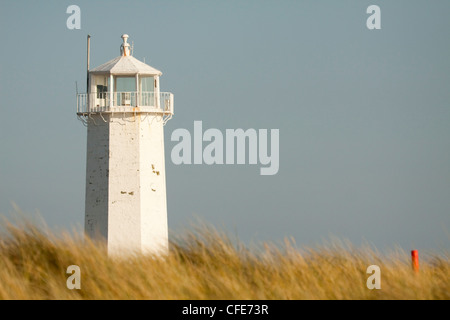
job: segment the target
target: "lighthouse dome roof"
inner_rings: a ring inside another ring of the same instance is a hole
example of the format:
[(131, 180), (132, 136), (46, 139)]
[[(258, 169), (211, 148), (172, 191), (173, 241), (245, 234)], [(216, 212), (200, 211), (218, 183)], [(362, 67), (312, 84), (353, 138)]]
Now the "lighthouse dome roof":
[(126, 56), (122, 55), (115, 58), (95, 68), (90, 70), (90, 73), (99, 74), (129, 75), (133, 75), (137, 74), (142, 75), (162, 75), (162, 72), (142, 62), (130, 55)]
[(121, 55), (91, 70), (90, 69), (90, 73), (97, 74), (130, 75), (137, 75), (135, 74), (144, 75), (162, 75), (162, 72), (140, 61), (132, 56), (129, 43), (126, 40), (130, 37), (126, 34), (121, 35), (123, 42), (120, 47), (120, 51)]

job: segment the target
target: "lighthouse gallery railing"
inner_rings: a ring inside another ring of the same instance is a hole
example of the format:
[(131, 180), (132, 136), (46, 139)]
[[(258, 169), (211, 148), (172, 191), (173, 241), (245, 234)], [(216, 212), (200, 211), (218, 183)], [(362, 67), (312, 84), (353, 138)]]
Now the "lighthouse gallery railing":
[[(169, 92), (160, 92), (159, 97), (153, 92), (112, 92), (112, 107), (148, 107), (158, 109), (167, 114), (173, 114), (173, 94)], [(81, 114), (95, 112), (105, 112), (112, 111), (110, 102), (111, 96), (110, 92), (100, 92), (91, 94), (83, 93), (77, 94), (77, 113)]]

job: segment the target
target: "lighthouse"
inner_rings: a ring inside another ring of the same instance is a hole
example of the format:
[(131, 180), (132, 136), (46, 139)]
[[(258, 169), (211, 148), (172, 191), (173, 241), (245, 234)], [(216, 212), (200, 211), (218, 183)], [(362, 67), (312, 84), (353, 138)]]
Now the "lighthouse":
[(168, 252), (168, 233), (166, 191), (164, 145), (164, 125), (172, 117), (174, 97), (172, 93), (160, 91), (160, 71), (133, 57), (127, 35), (123, 34), (119, 56), (89, 71), (89, 35), (88, 39), (87, 93), (77, 93), (77, 116), (87, 127), (86, 191), (85, 196), (85, 234), (94, 239), (103, 239), (106, 243), (109, 255), (122, 255), (131, 253), (158, 254)]

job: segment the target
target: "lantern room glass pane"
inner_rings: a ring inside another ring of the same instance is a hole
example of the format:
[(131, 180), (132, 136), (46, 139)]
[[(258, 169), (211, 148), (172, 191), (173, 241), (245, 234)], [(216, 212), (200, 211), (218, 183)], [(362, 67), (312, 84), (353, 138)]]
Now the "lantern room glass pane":
[(116, 77), (116, 90), (115, 94), (117, 105), (122, 106), (133, 106), (137, 105), (136, 102), (136, 77)]
[(141, 105), (146, 106), (151, 106), (151, 107), (155, 106), (155, 97), (154, 93), (155, 89), (154, 84), (154, 77), (152, 76), (141, 76), (140, 79), (140, 86), (141, 92), (140, 97)]
[(154, 92), (154, 77), (142, 77), (141, 80), (141, 91), (144, 92)]
[(118, 77), (116, 81), (116, 91), (119, 92), (135, 92), (136, 90), (136, 81), (135, 77)]

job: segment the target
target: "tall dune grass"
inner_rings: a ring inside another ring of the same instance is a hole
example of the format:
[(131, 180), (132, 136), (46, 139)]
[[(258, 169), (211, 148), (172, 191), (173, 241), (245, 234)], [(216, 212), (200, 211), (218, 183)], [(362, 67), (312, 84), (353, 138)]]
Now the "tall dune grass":
[[(320, 247), (298, 249), (291, 240), (281, 246), (266, 244), (252, 250), (211, 228), (203, 228), (189, 232), (171, 242), (169, 255), (164, 257), (133, 256), (126, 259), (108, 258), (104, 245), (68, 233), (56, 236), (27, 223), (18, 226), (8, 223), (0, 240), (0, 299), (450, 299), (450, 286), (449, 282), (450, 266), (448, 253), (432, 256), (427, 263), (421, 262), (420, 272), (415, 275), (411, 268), (409, 254), (399, 251), (389, 255), (382, 255), (370, 247), (355, 248), (348, 244), (337, 241)], [(381, 267), (381, 290), (369, 290), (366, 285), (367, 277), (366, 268), (374, 264)], [(69, 290), (66, 286), (67, 277), (66, 270), (69, 265), (78, 265), (81, 270), (81, 290)]]

